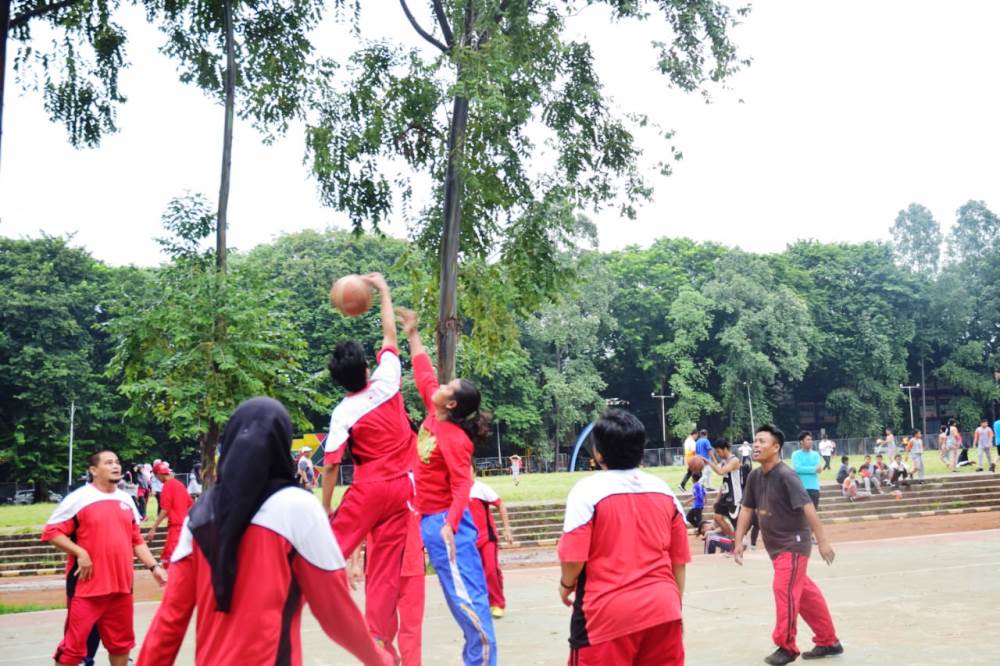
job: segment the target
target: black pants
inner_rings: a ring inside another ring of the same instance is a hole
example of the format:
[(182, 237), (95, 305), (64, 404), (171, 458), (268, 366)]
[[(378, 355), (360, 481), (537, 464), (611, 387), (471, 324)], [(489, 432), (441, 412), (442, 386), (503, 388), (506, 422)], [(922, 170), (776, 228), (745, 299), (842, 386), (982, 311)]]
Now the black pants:
[(703, 508), (693, 508), (688, 511), (686, 518), (687, 522), (693, 527), (698, 528), (702, 522), (702, 518)]
[(830, 470), (831, 468), (831, 460), (832, 456), (822, 456), (825, 462), (825, 464), (823, 468), (825, 470)]
[(908, 477), (908, 472), (904, 469), (899, 470), (894, 470), (892, 475), (891, 482), (892, 485), (897, 485), (897, 482), (904, 480)]
[(701, 477), (701, 473), (692, 473), (690, 469), (687, 469), (685, 475), (682, 480), (679, 487), (683, 490), (690, 479), (691, 481), (692, 477), (696, 483)]
[(815, 508), (818, 509), (820, 500), (820, 490), (807, 489), (807, 492), (810, 497)]
[(759, 523), (756, 511), (755, 509), (752, 514), (751, 522), (750, 541), (752, 546), (756, 546), (760, 531)]

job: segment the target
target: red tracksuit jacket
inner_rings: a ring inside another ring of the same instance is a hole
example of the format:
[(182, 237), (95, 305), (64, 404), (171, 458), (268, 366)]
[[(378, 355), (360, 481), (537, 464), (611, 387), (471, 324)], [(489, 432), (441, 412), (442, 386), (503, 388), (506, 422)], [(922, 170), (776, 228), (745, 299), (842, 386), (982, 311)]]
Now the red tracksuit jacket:
[(216, 611), (210, 567), (186, 523), (169, 570), (169, 582), (162, 602), (145, 638), (137, 665), (142, 666), (173, 665), (195, 606), (198, 610), (196, 630), (196, 665), (202, 666), (302, 665), (300, 629), (301, 612), (305, 600), (327, 635), (366, 664), (392, 664), (391, 656), (375, 647), (361, 614), (350, 595), (344, 570), (345, 562), (320, 505), (314, 496), (297, 488), (286, 488), (269, 497), (251, 521), (240, 542), (238, 570), (229, 614)]

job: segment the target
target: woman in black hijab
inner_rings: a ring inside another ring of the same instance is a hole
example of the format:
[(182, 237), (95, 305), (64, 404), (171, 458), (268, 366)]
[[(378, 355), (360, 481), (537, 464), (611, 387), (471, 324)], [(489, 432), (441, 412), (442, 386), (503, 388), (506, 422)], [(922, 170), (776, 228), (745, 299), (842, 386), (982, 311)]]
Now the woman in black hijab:
[(217, 482), (192, 509), (172, 559), (167, 590), (138, 657), (140, 666), (173, 664), (195, 606), (199, 611), (196, 632), (196, 664), (208, 666), (302, 664), (299, 630), (301, 611), (305, 600), (328, 636), (366, 664), (392, 664), (390, 655), (375, 645), (348, 589), (344, 560), (317, 498), (297, 486), (290, 454), (292, 429), (287, 410), (275, 399), (256, 397), (239, 405), (223, 432)]

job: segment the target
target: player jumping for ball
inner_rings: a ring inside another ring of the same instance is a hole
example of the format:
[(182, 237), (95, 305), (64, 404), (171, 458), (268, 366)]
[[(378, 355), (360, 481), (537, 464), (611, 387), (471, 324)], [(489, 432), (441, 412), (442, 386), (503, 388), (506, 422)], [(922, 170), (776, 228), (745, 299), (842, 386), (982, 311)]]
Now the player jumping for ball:
[(397, 344), (396, 323), (389, 287), (381, 274), (374, 273), (364, 277), (364, 281), (380, 292), (383, 339), (376, 369), (370, 374), (364, 348), (355, 341), (340, 342), (335, 348), (329, 364), (331, 379), (348, 391), (348, 395), (336, 406), (332, 414), (329, 434), (324, 444), (323, 506), (329, 512), (340, 463), (349, 444), (355, 467), (353, 481), (331, 519), (333, 531), (345, 556), (349, 557), (367, 535), (368, 547), (365, 614), (371, 633), (389, 649), (395, 630), (397, 601), (400, 593), (402, 559), (410, 517), (408, 506), (413, 497), (413, 485), (409, 476), (415, 453), (414, 438), (401, 393), (401, 366)]
[(813, 630), (815, 647), (801, 655), (805, 659), (815, 659), (843, 653), (825, 598), (819, 588), (807, 575), (811, 543), (811, 530), (815, 535), (821, 557), (830, 565), (834, 561), (835, 553), (826, 536), (816, 510), (799, 477), (780, 457), (785, 435), (772, 425), (763, 425), (756, 431), (752, 456), (761, 465), (749, 474), (741, 505), (748, 510), (740, 512), (736, 532), (734, 560), (741, 565), (744, 550), (743, 539), (750, 525), (752, 510), (756, 511), (774, 570), (773, 591), (775, 597), (776, 621), (772, 637), (777, 649), (763, 661), (768, 664), (780, 666), (795, 661), (800, 654), (796, 642), (798, 615), (802, 617)]

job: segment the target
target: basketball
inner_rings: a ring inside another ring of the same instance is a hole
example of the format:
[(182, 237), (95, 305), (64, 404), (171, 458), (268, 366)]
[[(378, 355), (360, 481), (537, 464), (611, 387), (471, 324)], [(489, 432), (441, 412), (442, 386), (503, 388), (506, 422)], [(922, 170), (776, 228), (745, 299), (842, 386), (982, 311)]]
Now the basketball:
[(372, 303), (372, 288), (357, 275), (352, 274), (342, 277), (333, 283), (330, 293), (330, 303), (346, 316), (357, 316), (369, 310)]
[(705, 459), (700, 456), (694, 455), (688, 462), (688, 468), (692, 474), (700, 474), (705, 464)]

